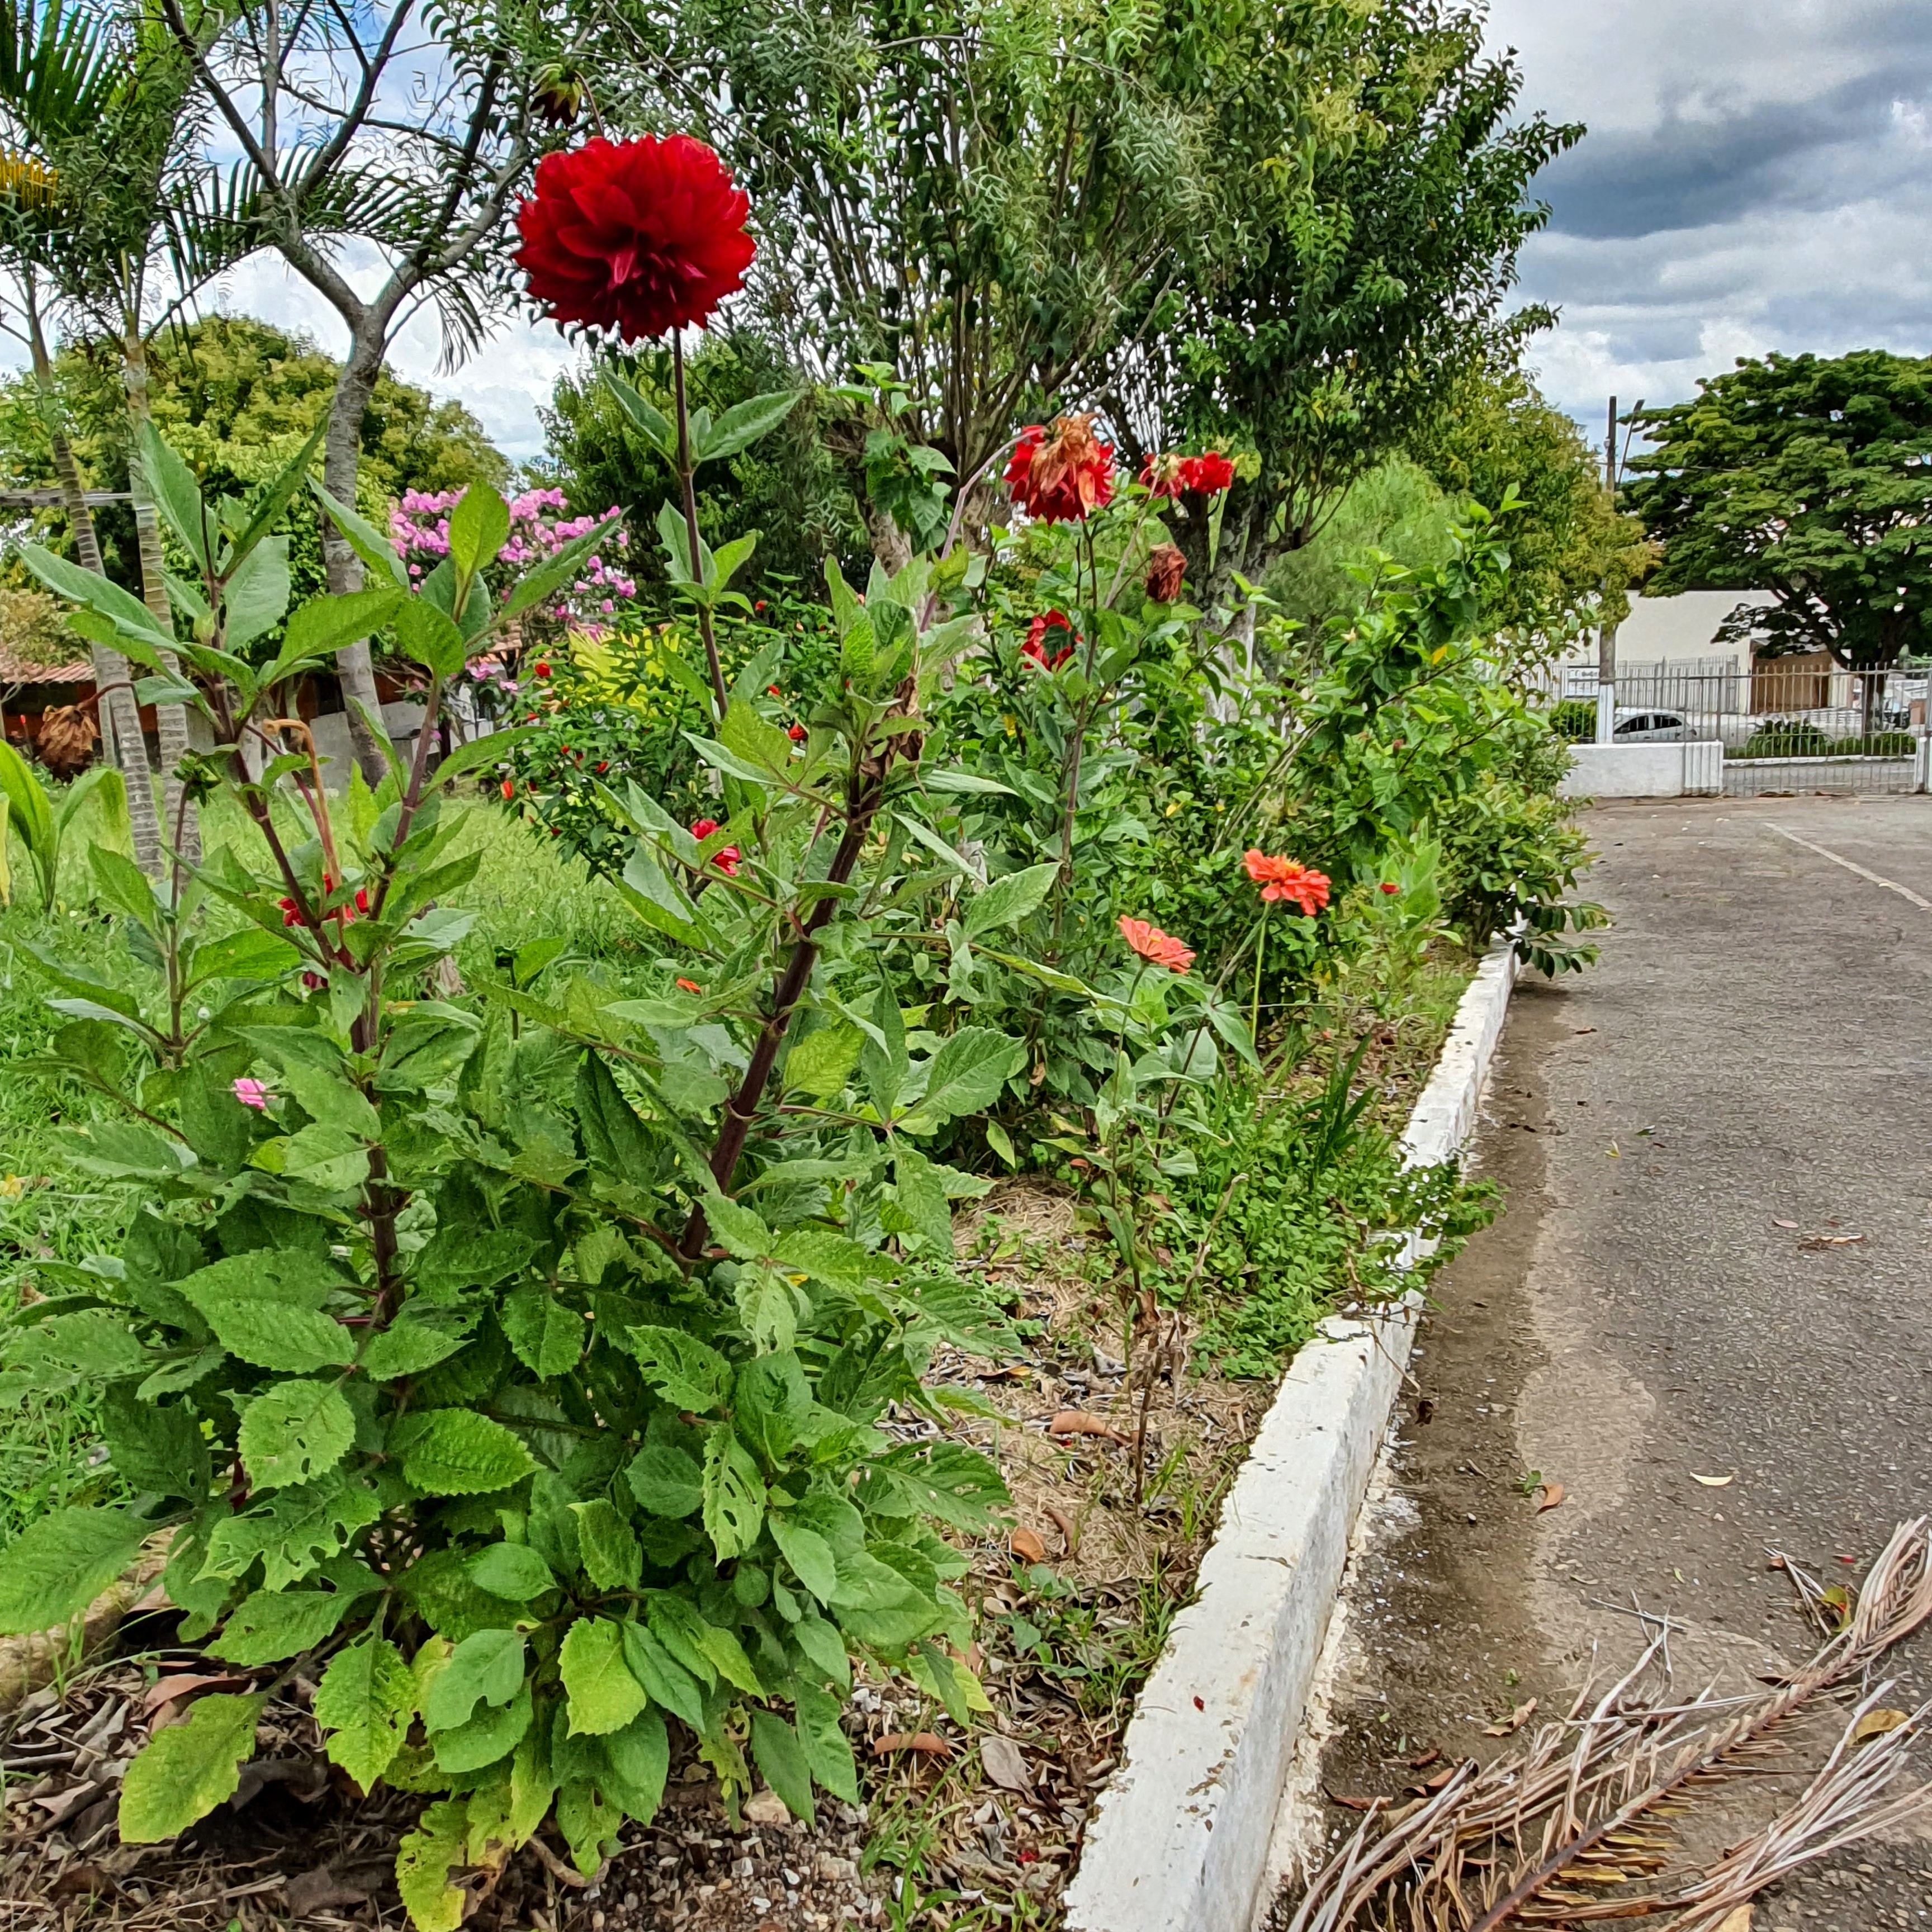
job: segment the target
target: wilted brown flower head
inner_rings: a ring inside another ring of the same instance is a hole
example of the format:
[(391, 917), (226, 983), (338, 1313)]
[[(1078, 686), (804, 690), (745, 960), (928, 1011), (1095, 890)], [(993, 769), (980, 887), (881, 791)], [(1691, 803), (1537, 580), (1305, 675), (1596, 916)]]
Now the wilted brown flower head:
[(1167, 604), (1175, 601), (1181, 590), (1185, 570), (1185, 557), (1180, 549), (1172, 544), (1163, 544), (1153, 548), (1149, 555), (1144, 583), (1147, 596), (1154, 602)]

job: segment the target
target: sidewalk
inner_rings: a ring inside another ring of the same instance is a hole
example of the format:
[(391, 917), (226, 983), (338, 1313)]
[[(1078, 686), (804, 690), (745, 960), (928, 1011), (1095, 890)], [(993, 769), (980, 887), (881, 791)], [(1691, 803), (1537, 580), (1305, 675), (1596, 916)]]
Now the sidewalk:
[[(1522, 981), (1504, 1038), (1476, 1160), (1507, 1188), (1508, 1210), (1438, 1282), (1386, 1494), (1350, 1583), (1322, 1784), (1346, 1797), (1400, 1793), (1422, 1776), (1408, 1762), (1438, 1748), (1444, 1763), (1502, 1749), (1483, 1727), (1533, 1696), (1560, 1711), (1585, 1678), (1636, 1654), (1635, 1602), (1673, 1616), (1678, 1689), (1746, 1684), (1808, 1656), (1814, 1645), (1765, 1547), (1780, 1546), (1830, 1581), (1859, 1576), (1900, 1520), (1932, 1508), (1932, 800), (1689, 801), (1604, 807), (1586, 820), (1601, 858), (1587, 886), (1616, 915), (1597, 970), (1563, 986)], [(1867, 1844), (1761, 1900), (1753, 1932), (1853, 1932), (1932, 1924), (1932, 1834), (1914, 1842)], [(1901, 1654), (1896, 1706), (1907, 1709), (1932, 1689), (1932, 1632)], [(1559, 1507), (1540, 1513), (1517, 1486), (1533, 1471), (1565, 1490)], [(1722, 1844), (1748, 1801), (1726, 1795), (1702, 1828)], [(1330, 1829), (1353, 1829), (1356, 1814), (1330, 1805)]]

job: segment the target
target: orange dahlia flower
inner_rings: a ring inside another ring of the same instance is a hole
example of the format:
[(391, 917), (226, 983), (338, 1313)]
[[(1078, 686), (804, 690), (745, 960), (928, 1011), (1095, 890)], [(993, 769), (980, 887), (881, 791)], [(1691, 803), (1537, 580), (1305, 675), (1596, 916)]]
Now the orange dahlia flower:
[(1181, 941), (1146, 922), (1124, 916), (1117, 922), (1119, 932), (1130, 947), (1144, 960), (1179, 974), (1186, 972), (1197, 956)]
[(1308, 916), (1313, 916), (1330, 903), (1330, 881), (1326, 875), (1305, 867), (1290, 859), (1270, 856), (1252, 849), (1244, 855), (1244, 863), (1250, 878), (1262, 887), (1264, 902), (1292, 901)]

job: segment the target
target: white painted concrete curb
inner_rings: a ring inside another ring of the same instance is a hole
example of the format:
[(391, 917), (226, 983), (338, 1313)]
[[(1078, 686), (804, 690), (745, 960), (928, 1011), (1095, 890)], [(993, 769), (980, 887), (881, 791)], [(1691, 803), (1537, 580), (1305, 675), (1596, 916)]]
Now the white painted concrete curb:
[[(1412, 1347), (1420, 1299), (1413, 1295), (1402, 1307), (1371, 1320), (1332, 1319), (1296, 1357), (1230, 1492), (1191, 1605), (1180, 1615), (1127, 1732), (1124, 1766), (1100, 1798), (1064, 1904), (1067, 1932), (1228, 1932), (1251, 1923), (1300, 1723), (1358, 1513)], [(1402, 1144), (1410, 1166), (1437, 1163), (1459, 1151), (1472, 1131), (1517, 968), (1508, 941), (1491, 950), (1466, 994), (1435, 1070), (1412, 1116)]]

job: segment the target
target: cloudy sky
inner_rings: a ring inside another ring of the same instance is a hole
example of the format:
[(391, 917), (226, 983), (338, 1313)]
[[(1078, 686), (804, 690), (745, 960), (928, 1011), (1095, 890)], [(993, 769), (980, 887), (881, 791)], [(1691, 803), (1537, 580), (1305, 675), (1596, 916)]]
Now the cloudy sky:
[[(1590, 136), (1543, 178), (1554, 218), (1524, 257), (1524, 296), (1561, 308), (1562, 326), (1533, 351), (1546, 392), (1600, 438), (1605, 399), (1675, 400), (1737, 356), (1774, 348), (1836, 352), (1864, 345), (1932, 352), (1932, 0), (1490, 0), (1492, 45), (1517, 48), (1525, 76), (1523, 106), (1588, 124)], [(520, 459), (542, 448), (536, 409), (574, 354), (554, 330), (515, 324), (454, 375), (439, 370), (434, 323), (424, 316), (405, 332), (391, 358), (399, 374), (464, 400), (502, 448)], [(230, 276), (216, 305), (309, 329), (326, 350), (341, 352), (340, 323), (278, 260), (261, 257)]]
[(1534, 352), (1547, 392), (1600, 436), (1606, 399), (1676, 400), (1742, 354), (1877, 346), (1922, 355), (1932, 351), (1932, 10), (1927, 0), (1492, 0), (1491, 43), (1518, 49), (1525, 74), (1524, 105), (1588, 124), (1591, 135), (1543, 178), (1554, 218), (1524, 257), (1524, 293), (1562, 308), (1562, 326)]

